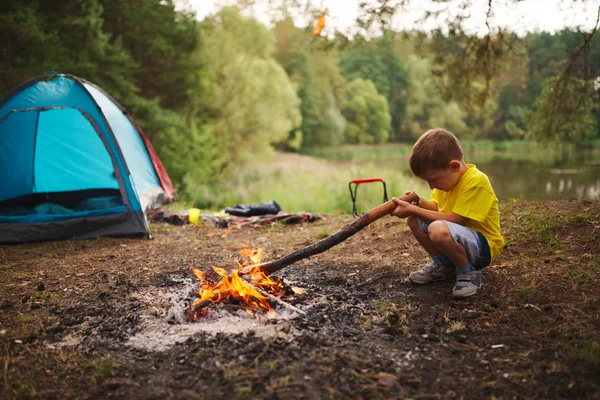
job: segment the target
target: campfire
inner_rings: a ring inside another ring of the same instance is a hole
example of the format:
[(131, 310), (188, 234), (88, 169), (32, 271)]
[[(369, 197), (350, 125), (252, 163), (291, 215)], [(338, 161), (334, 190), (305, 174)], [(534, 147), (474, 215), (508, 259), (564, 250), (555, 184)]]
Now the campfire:
[[(215, 266), (211, 267), (213, 271), (207, 272), (192, 267), (192, 270), (199, 280), (199, 298), (189, 307), (188, 320), (196, 321), (208, 315), (206, 307), (210, 304), (225, 301), (242, 305), (246, 312), (253, 316), (259, 311), (263, 311), (269, 316), (277, 316), (273, 303), (278, 304), (302, 313), (301, 311), (280, 299), (283, 295), (291, 293), (304, 294), (300, 289), (290, 287), (279, 277), (272, 279), (266, 275), (259, 265), (244, 274), (244, 279), (240, 275), (240, 271), (246, 267), (260, 264), (263, 254), (263, 249), (243, 249), (238, 252), (245, 262), (236, 261), (236, 266), (232, 272)], [(216, 282), (208, 275), (216, 273), (221, 279)]]

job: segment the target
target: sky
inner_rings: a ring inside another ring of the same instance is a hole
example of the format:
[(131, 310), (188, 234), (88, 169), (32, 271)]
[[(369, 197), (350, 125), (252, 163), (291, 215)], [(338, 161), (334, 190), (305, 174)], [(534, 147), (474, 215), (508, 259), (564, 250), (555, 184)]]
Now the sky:
[[(494, 0), (492, 14), (490, 20), (492, 27), (507, 27), (520, 34), (532, 31), (548, 31), (553, 32), (566, 27), (581, 27), (589, 31), (595, 25), (599, 4), (594, 1), (583, 1), (573, 2), (569, 0), (524, 0), (516, 3), (512, 0)], [(346, 34), (352, 35), (357, 29), (355, 21), (359, 13), (358, 3), (365, 0), (308, 0), (319, 9), (328, 9), (324, 34), (331, 35), (336, 29)], [(421, 13), (418, 4), (426, 4), (427, 0), (413, 1), (414, 7), (409, 12), (396, 16), (393, 21), (393, 27), (397, 30), (406, 30), (417, 27), (429, 29), (440, 25), (441, 21), (430, 21), (425, 25), (415, 26), (414, 21), (418, 20)], [(474, 7), (470, 8), (471, 16), (466, 26), (470, 33), (486, 33), (485, 21), (488, 1), (483, 0), (473, 0)], [(197, 18), (201, 20), (218, 10), (223, 4), (232, 4), (235, 0), (184, 0), (197, 14)], [(269, 24), (269, 10), (264, 7), (257, 7), (253, 12), (253, 16), (265, 24)], [(459, 10), (458, 5), (463, 1), (455, 0), (449, 8), (445, 3), (440, 6), (451, 10)], [(306, 22), (299, 18), (295, 21), (298, 26), (306, 25)]]

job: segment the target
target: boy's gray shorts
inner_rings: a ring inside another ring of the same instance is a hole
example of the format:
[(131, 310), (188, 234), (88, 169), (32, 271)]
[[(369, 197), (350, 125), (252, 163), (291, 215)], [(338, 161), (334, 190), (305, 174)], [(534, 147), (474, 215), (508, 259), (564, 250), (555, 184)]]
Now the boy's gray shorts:
[[(465, 249), (469, 259), (473, 267), (478, 270), (483, 268), (490, 264), (491, 258), (489, 245), (486, 238), (480, 233), (472, 229), (453, 222), (446, 221), (442, 221), (446, 224), (451, 234), (452, 239), (456, 242), (460, 243)], [(421, 229), (426, 233), (428, 233), (428, 227), (430, 223), (418, 217), (418, 222)], [(451, 264), (450, 260), (444, 260), (450, 263)]]

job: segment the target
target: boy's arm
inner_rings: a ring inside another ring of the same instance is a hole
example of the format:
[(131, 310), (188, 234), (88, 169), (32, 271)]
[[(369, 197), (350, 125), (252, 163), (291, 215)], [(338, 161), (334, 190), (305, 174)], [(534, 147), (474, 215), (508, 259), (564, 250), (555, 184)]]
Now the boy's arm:
[(467, 224), (468, 218), (455, 213), (443, 213), (437, 211), (437, 206), (434, 202), (429, 202), (435, 204), (436, 210), (434, 210), (408, 205), (411, 207), (409, 215), (413, 215), (429, 221), (439, 220), (443, 220), (463, 225)]
[(424, 209), (438, 212), (438, 205), (436, 202), (427, 200), (423, 198), (419, 198), (418, 206)]
[[(397, 204), (397, 207), (392, 214), (400, 218), (404, 218), (413, 215), (429, 221), (439, 220), (443, 220), (465, 225), (469, 219), (465, 217), (454, 213), (443, 213), (437, 211), (437, 203), (428, 201), (426, 202), (435, 204), (435, 210), (427, 209), (396, 198), (391, 199)], [(419, 204), (424, 200), (420, 199)], [(423, 204), (427, 206), (431, 204)]]

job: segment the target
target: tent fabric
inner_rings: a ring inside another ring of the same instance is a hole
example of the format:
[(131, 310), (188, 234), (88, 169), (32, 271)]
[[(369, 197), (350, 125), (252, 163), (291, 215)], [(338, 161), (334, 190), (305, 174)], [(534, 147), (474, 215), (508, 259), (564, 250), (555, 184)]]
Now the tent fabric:
[(159, 158), (148, 140), (115, 100), (94, 84), (71, 75), (54, 74), (34, 79), (19, 86), (0, 99), (0, 243), (7, 243), (93, 237), (105, 235), (117, 236), (148, 235), (146, 212), (174, 199), (174, 189)]

